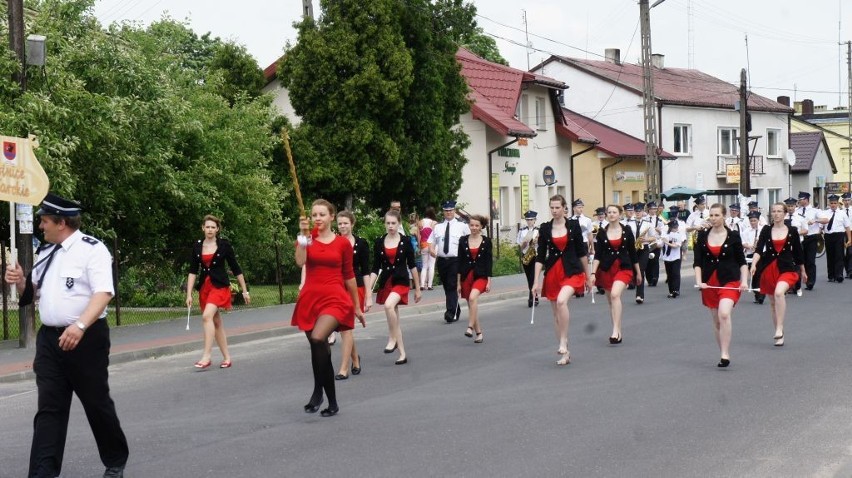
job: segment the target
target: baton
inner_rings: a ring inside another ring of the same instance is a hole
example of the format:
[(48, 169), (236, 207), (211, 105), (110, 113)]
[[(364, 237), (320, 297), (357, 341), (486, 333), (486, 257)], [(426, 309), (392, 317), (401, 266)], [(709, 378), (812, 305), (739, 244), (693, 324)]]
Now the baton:
[(299, 209), (302, 216), (307, 217), (307, 215), (303, 201), (297, 176), (295, 165), (290, 147), (289, 134), (287, 129), (282, 129), (281, 133), (282, 141), (289, 164), (290, 173), (292, 177), (293, 184)]
[[(589, 255), (589, 276), (591, 276), (592, 272), (592, 263), (594, 259), (594, 254)], [(592, 304), (595, 304), (595, 290), (590, 288), (589, 291), (591, 295), (591, 300)]]
[[(715, 289), (734, 290), (745, 292), (759, 292), (760, 288), (751, 288), (744, 290), (743, 290), (739, 288), (731, 287), (715, 286), (711, 286), (707, 285), (706, 287), (711, 289)], [(700, 288), (697, 284), (693, 287), (696, 288)]]
[(190, 329), (189, 323), (190, 317), (191, 306), (188, 306), (187, 309), (187, 317), (186, 330), (189, 331)]
[(535, 309), (536, 309), (535, 305), (534, 305), (531, 310), (531, 319), (530, 324), (533, 325), (534, 325), (534, 317)]

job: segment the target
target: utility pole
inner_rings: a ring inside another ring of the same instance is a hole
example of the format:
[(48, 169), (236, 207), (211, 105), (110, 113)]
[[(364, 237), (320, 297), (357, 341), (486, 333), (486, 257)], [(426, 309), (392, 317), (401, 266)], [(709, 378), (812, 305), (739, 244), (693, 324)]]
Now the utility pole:
[(747, 100), (748, 95), (747, 86), (747, 73), (746, 69), (741, 69), (741, 75), (739, 108), (740, 118), (740, 125), (738, 139), (740, 158), (740, 194), (746, 197), (751, 197), (750, 176), (750, 166), (748, 144), (748, 123)]
[[(650, 11), (649, 0), (640, 0), (641, 50), (643, 77), (644, 137), (645, 142), (646, 184), (646, 202), (652, 201), (659, 202), (661, 190), (660, 185), (660, 164), (656, 144), (657, 129), (656, 106), (654, 93), (651, 57), (652, 52), (651, 43), (650, 20)], [(662, 1), (657, 1), (654, 6), (658, 5)]]
[(527, 70), (531, 69), (530, 68), (530, 61), (531, 49), (532, 45), (529, 39), (528, 26), (527, 13), (525, 9), (522, 9), (523, 14), (522, 18), (523, 18), (524, 27), (525, 31), (525, 36), (526, 44), (525, 44), (527, 56)]
[[(19, 82), (22, 95), (26, 90), (26, 65), (24, 31), (23, 0), (7, 0), (9, 35), (9, 44), (16, 57), (20, 66), (19, 72), (15, 75), (15, 79)], [(31, 348), (35, 346), (35, 313), (34, 304), (19, 307), (19, 347), (24, 348)], [(23, 271), (31, 271), (33, 264), (33, 254), (32, 231), (22, 233), (19, 227), (21, 222), (13, 219), (10, 228), (17, 226), (16, 245), (18, 253), (17, 261)], [(30, 215), (32, 210), (30, 205)]]
[(847, 149), (849, 176), (850, 188), (852, 188), (852, 41), (846, 41), (847, 49), (847, 67), (848, 81), (847, 79), (848, 87), (848, 104), (847, 108), (848, 116), (848, 144)]
[(303, 6), (303, 17), (312, 19), (314, 18), (313, 11), (312, 0), (302, 0)]

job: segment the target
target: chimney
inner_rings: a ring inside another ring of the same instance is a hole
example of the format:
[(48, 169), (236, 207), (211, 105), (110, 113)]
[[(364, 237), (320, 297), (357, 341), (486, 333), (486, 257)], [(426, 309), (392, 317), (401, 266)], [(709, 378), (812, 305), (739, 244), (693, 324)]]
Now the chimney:
[(652, 67), (659, 69), (664, 69), (664, 60), (665, 56), (662, 54), (652, 54), (651, 57), (651, 61)]
[(802, 115), (813, 115), (814, 113), (814, 105), (813, 100), (809, 99), (806, 99), (802, 101)]
[(777, 102), (785, 106), (790, 107), (790, 97), (788, 96), (778, 96), (777, 98)]
[(606, 62), (612, 63), (617, 65), (621, 65), (620, 56), (620, 49), (614, 48), (605, 49), (605, 58)]

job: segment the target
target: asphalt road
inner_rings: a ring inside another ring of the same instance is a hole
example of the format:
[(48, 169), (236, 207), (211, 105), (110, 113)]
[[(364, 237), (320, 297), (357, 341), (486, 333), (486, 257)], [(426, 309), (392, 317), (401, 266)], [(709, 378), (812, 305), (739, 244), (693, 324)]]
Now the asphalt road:
[[(302, 412), (312, 387), (308, 345), (301, 335), (235, 345), (233, 369), (197, 372), (191, 367), (199, 354), (185, 354), (116, 365), (111, 368), (112, 392), (132, 450), (127, 477), (453, 476), (808, 477), (852, 476), (852, 360), (849, 285), (822, 284), (803, 298), (790, 297), (785, 347), (774, 347), (768, 305), (757, 306), (746, 297), (735, 310), (731, 368), (720, 369), (709, 317), (694, 289), (685, 290), (680, 300), (665, 299), (665, 288), (648, 289), (645, 305), (625, 304), (624, 344), (610, 347), (608, 309), (600, 295), (595, 306), (586, 298), (573, 300), (570, 349), (574, 363), (559, 368), (549, 304), (538, 307), (534, 326), (524, 299), (482, 306), (485, 343), (477, 345), (463, 335), (465, 315), (458, 324), (444, 325), (438, 312), (402, 319), (410, 364), (393, 366), (396, 355), (383, 355), (387, 327), (379, 320), (357, 331), (364, 373), (337, 384), (341, 413), (330, 419)], [(36, 398), (33, 381), (0, 384), (0, 477), (25, 477)], [(100, 476), (102, 469), (84, 413), (75, 398), (63, 473), (64, 477)], [(340, 356), (337, 345), (333, 350), (335, 364)]]

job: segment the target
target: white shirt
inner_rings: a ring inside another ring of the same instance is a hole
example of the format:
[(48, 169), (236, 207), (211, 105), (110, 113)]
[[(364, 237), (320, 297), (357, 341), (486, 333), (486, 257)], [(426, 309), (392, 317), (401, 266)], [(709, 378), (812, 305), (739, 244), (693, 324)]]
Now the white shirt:
[(807, 236), (819, 234), (823, 226), (817, 222), (816, 222), (820, 215), (820, 210), (819, 210), (810, 206), (803, 207), (799, 206), (796, 209), (796, 213), (803, 217), (807, 226)]
[(836, 212), (829, 209), (821, 211), (821, 218), (830, 219), (833, 213), (835, 217), (830, 230), (829, 229), (829, 224), (827, 223), (823, 225), (825, 234), (839, 233), (844, 232), (849, 229), (852, 222), (845, 212), (838, 208)]
[(734, 231), (741, 232), (745, 228), (743, 222), (744, 222), (742, 217), (727, 217), (725, 220), (725, 225), (730, 229)]
[[(521, 255), (525, 254), (529, 248), (536, 244), (539, 234), (538, 227), (534, 227), (531, 238), (529, 242), (526, 247), (521, 247)], [(525, 226), (519, 230), (516, 242), (520, 247), (526, 238), (529, 232), (529, 227)]]
[[(61, 243), (45, 273), (46, 260), (33, 270), (32, 279), (33, 285), (37, 284), (43, 273), (44, 279), (39, 294), (39, 310), (41, 322), (45, 325), (61, 327), (73, 324), (87, 307), (93, 294), (99, 292), (105, 292), (114, 295), (111, 255), (103, 243), (76, 230), (71, 236)], [(46, 258), (55, 245), (45, 250), (40, 256)], [(106, 307), (98, 317), (102, 318), (106, 316)]]
[[(668, 262), (676, 261), (682, 257), (682, 246), (686, 241), (686, 234), (682, 232), (679, 225), (679, 229), (675, 231), (663, 233), (661, 237), (662, 243), (662, 250), (661, 257), (663, 261)], [(668, 247), (666, 247), (668, 242), (672, 244)]]
[(790, 222), (790, 225), (796, 228), (799, 233), (802, 239), (806, 233), (807, 234), (808, 227), (804, 217), (796, 213), (788, 213), (785, 216), (785, 223), (789, 218)]
[(687, 227), (692, 228), (704, 228), (708, 226), (706, 222), (709, 216), (709, 210), (706, 209), (702, 211), (697, 210), (691, 213), (688, 217), (686, 221)]
[(584, 243), (588, 243), (588, 239), (592, 229), (592, 220), (588, 217), (584, 215), (574, 215), (570, 218), (578, 222), (582, 231), (583, 239)]
[(747, 262), (751, 262), (751, 256), (754, 252), (754, 247), (756, 244), (756, 240), (763, 227), (759, 225), (755, 230), (750, 224), (744, 227), (743, 227), (740, 233), (744, 251), (747, 256)]
[[(428, 241), (429, 244), (435, 244), (436, 248), (437, 257), (457, 257), (459, 240), (463, 236), (471, 233), (468, 225), (460, 221), (454, 217), (449, 223), (445, 220), (434, 227), (433, 232)], [(444, 254), (444, 242), (447, 227), (449, 226), (450, 236), (448, 252)]]

